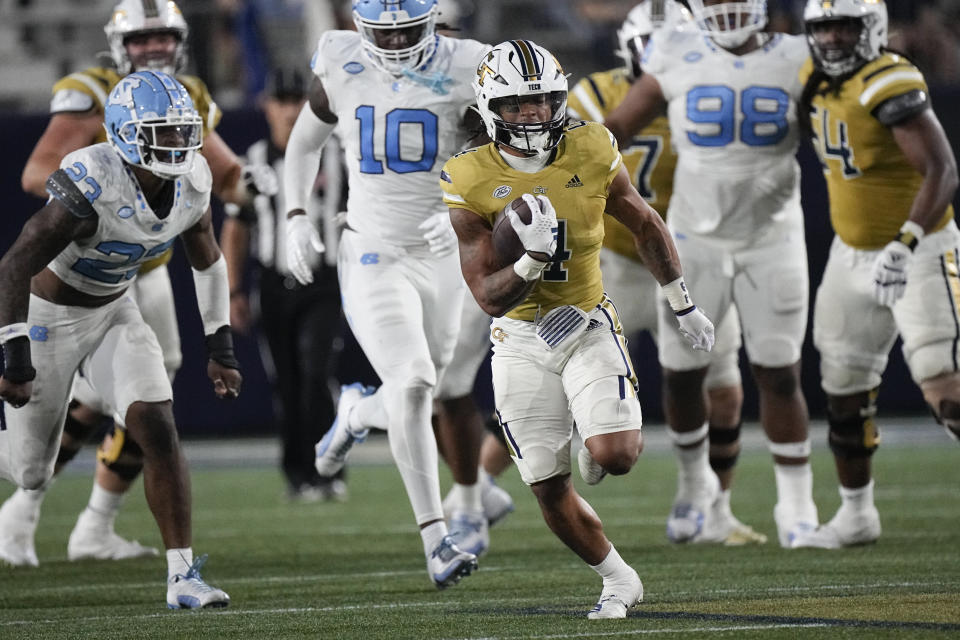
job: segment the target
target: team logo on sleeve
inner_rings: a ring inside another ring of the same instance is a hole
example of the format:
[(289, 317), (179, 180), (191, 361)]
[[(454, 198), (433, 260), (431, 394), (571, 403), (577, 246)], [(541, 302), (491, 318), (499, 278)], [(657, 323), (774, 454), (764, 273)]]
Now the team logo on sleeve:
[(366, 69), (363, 64), (354, 60), (343, 65), (343, 69), (348, 73), (353, 74), (358, 74)]
[(493, 192), (493, 197), (495, 198), (502, 199), (508, 196), (512, 191), (512, 187), (508, 185), (501, 185), (496, 188)]
[(134, 215), (135, 212), (133, 208), (129, 206), (122, 206), (117, 212), (118, 218), (125, 219), (129, 218)]

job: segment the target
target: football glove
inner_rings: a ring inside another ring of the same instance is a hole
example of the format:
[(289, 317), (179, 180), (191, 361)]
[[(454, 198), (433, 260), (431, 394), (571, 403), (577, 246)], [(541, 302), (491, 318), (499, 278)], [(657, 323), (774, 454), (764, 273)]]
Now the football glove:
[(696, 306), (692, 306), (687, 309), (676, 313), (681, 333), (694, 350), (699, 350), (708, 352), (712, 350), (715, 338), (713, 324)]
[(321, 254), (326, 248), (321, 240), (318, 231), (305, 214), (300, 214), (287, 219), (286, 246), (288, 268), (300, 284), (305, 285), (313, 282), (312, 253)]
[(417, 227), (423, 231), (423, 237), (428, 241), (431, 252), (438, 257), (446, 256), (454, 252), (458, 245), (458, 240), (452, 226), (448, 211), (431, 215)]
[(543, 253), (553, 258), (557, 245), (558, 223), (555, 210), (549, 199), (544, 195), (535, 196), (524, 193), (522, 197), (531, 210), (531, 224), (525, 224), (511, 207), (507, 207), (505, 211), (513, 228), (526, 251)]
[(873, 266), (874, 298), (882, 305), (892, 307), (902, 296), (906, 287), (908, 262), (912, 254), (911, 248), (898, 239), (887, 244), (877, 257)]
[(254, 195), (261, 195), (272, 196), (277, 194), (279, 189), (279, 182), (277, 174), (270, 165), (262, 164), (253, 164), (242, 167), (241, 180), (248, 191)]

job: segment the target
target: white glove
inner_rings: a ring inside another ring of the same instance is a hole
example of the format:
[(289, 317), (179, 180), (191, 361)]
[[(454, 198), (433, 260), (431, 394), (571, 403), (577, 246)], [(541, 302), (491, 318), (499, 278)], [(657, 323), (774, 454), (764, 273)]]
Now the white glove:
[(268, 196), (272, 196), (277, 194), (279, 189), (279, 182), (277, 174), (270, 165), (262, 164), (253, 164), (242, 167), (241, 178), (246, 188), (255, 195), (260, 194)]
[(424, 232), (423, 237), (428, 241), (431, 252), (439, 257), (446, 256), (454, 252), (458, 245), (458, 240), (451, 223), (449, 213), (443, 212), (431, 215), (417, 227)]
[(521, 195), (529, 207), (532, 215), (530, 224), (525, 224), (514, 210), (508, 205), (505, 212), (523, 247), (528, 251), (544, 253), (553, 258), (557, 245), (558, 224), (555, 211), (549, 199), (544, 195), (534, 196), (526, 193)]
[(677, 314), (680, 332), (694, 350), (699, 350), (708, 352), (712, 350), (715, 338), (713, 323), (694, 305), (689, 309)]
[(313, 273), (311, 255), (311, 251), (319, 254), (323, 252), (325, 248), (318, 231), (305, 214), (298, 214), (287, 220), (286, 243), (286, 248), (288, 268), (300, 284), (306, 285), (313, 282)]
[(892, 307), (903, 295), (907, 280), (907, 265), (912, 252), (908, 246), (899, 240), (894, 240), (887, 244), (877, 257), (873, 266), (874, 297), (882, 305)]

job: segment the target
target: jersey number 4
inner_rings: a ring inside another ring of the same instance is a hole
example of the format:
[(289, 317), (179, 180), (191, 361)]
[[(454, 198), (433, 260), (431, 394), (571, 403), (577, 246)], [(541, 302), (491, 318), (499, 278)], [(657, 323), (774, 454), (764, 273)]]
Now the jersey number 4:
[[(433, 168), (438, 152), (438, 117), (429, 110), (398, 108), (388, 112), (385, 119), (385, 129), (383, 147), (385, 151), (386, 168), (398, 174), (429, 171)], [(355, 114), (359, 122), (360, 162), (360, 173), (377, 174), (384, 174), (384, 163), (375, 156), (375, 138), (376, 132), (375, 107), (368, 105), (357, 106)], [(401, 132), (408, 136), (418, 136), (417, 128), (422, 142), (420, 159), (414, 160), (401, 158)]]
[[(687, 118), (693, 123), (714, 125), (713, 133), (705, 134), (692, 131), (687, 132), (688, 139), (697, 146), (714, 147), (726, 146), (738, 139), (748, 146), (768, 146), (777, 144), (787, 135), (789, 127), (787, 115), (791, 99), (785, 90), (777, 87), (752, 86), (744, 89), (739, 95), (730, 87), (723, 85), (705, 85), (695, 87), (688, 92), (686, 103)], [(736, 112), (738, 106), (742, 115), (738, 137)]]

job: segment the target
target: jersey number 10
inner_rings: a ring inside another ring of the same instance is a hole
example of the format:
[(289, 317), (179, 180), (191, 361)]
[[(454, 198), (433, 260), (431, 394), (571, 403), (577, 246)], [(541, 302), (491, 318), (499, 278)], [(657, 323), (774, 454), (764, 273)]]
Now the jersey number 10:
[[(386, 165), (388, 169), (398, 174), (428, 171), (432, 169), (436, 160), (438, 149), (438, 117), (429, 110), (398, 108), (388, 112), (385, 121), (385, 136), (384, 145)], [(356, 108), (355, 115), (359, 122), (360, 160), (360, 173), (384, 174), (383, 161), (376, 159), (374, 139), (376, 134), (375, 107), (368, 105), (363, 105)], [(422, 140), (421, 155), (418, 160), (410, 160), (401, 158), (401, 125), (407, 125), (407, 135), (417, 135), (410, 128), (419, 128)]]

